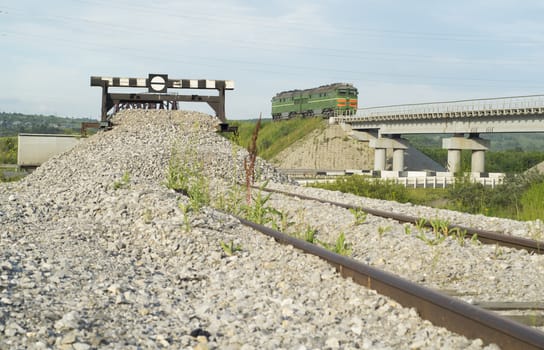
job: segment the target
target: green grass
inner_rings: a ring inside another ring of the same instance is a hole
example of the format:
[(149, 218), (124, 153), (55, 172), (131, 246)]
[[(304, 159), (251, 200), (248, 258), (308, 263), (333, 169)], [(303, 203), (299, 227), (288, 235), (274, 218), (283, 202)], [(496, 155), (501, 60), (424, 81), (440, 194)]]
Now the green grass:
[(340, 191), (346, 193), (350, 193), (371, 198), (383, 199), (395, 201), (403, 203), (410, 201), (409, 192), (403, 185), (393, 183), (389, 181), (372, 180), (366, 176), (358, 175), (354, 175), (350, 176), (344, 176), (337, 179), (336, 181), (328, 183), (315, 183), (311, 186), (330, 190)]
[(521, 202), (522, 210), (520, 214), (520, 219), (525, 220), (534, 220), (539, 219), (544, 222), (544, 181), (539, 183), (534, 183), (522, 194), (521, 198)]
[(490, 216), (508, 218), (518, 220), (544, 220), (544, 175), (533, 174), (522, 175), (509, 175), (504, 180), (504, 184), (494, 188), (486, 187), (477, 183), (472, 183), (464, 178), (457, 179), (456, 185), (445, 189), (410, 189), (400, 185), (396, 185), (389, 182), (371, 180), (363, 176), (356, 176), (342, 177), (333, 182), (327, 183), (316, 183), (311, 186), (373, 198), (397, 201), (403, 203), (407, 202), (434, 207)]
[[(277, 122), (273, 122), (270, 120), (263, 120), (261, 126), (259, 133), (259, 137), (257, 141), (257, 154), (262, 158), (269, 160), (273, 158), (282, 151), (287, 148), (295, 142), (317, 129), (324, 129), (327, 122), (320, 118), (308, 118), (304, 119), (298, 118)], [(238, 126), (239, 134), (238, 139), (230, 135), (229, 137), (242, 147), (247, 148), (249, 144), (255, 125), (256, 121), (235, 121), (231, 123), (234, 126)]]

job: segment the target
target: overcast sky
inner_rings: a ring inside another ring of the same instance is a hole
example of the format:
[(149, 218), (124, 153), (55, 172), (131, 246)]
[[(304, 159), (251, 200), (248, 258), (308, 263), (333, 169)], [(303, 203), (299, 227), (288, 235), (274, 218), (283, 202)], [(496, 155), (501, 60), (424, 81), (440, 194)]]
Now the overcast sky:
[[(223, 0), (165, 0), (161, 1), (125, 0), (0, 0), (0, 111), (80, 117), (99, 118), (101, 88), (90, 86), (90, 76), (147, 77), (148, 73), (164, 73), (174, 78), (235, 80), (235, 90), (227, 92), (226, 109), (228, 119), (270, 117), (270, 98), (282, 90), (309, 88), (335, 82), (350, 82), (359, 89), (359, 107), (396, 104), (534, 94), (544, 93), (544, 0), (415, 0), (411, 1), (375, 0), (334, 1), (330, 0), (269, 0), (265, 1)], [(185, 103), (181, 108), (214, 113), (207, 105)], [(204, 90), (196, 93), (211, 94)]]

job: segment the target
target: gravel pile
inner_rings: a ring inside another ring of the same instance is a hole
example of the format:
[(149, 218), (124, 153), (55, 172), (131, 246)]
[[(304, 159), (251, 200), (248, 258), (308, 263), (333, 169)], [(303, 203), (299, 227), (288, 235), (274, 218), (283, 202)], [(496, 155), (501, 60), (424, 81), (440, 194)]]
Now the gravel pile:
[[(172, 154), (189, 160), (196, 153), (216, 191), (222, 184), (243, 179), (243, 151), (237, 150), (215, 133), (216, 120), (206, 115), (180, 111), (126, 111), (116, 116), (114, 129), (85, 140), (69, 152), (52, 159), (18, 184), (0, 184), (0, 349), (142, 349), (146, 348), (201, 349), (478, 349), (483, 347), (481, 339), (469, 340), (420, 319), (414, 310), (402, 308), (395, 302), (341, 278), (326, 263), (288, 247), (278, 246), (273, 240), (240, 225), (236, 219), (209, 208), (184, 214), (179, 205), (187, 203), (188, 197), (165, 188), (165, 176)], [(288, 183), (287, 179), (260, 160), (256, 170), (271, 183)], [(221, 245), (231, 243), (240, 250), (230, 256)]]

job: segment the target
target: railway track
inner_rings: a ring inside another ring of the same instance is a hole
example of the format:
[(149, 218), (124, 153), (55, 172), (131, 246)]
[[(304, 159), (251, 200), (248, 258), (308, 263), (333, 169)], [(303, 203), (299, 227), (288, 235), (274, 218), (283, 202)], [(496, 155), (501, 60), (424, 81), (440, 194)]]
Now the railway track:
[[(525, 250), (531, 253), (544, 254), (544, 242), (530, 239), (502, 234), (498, 232), (463, 226), (461, 225), (451, 224), (447, 227), (451, 230), (458, 229), (466, 232), (467, 238), (475, 236), (481, 242), (485, 244), (495, 244), (501, 246)], [(319, 198), (303, 195), (281, 190), (268, 188), (262, 188), (254, 186), (255, 189), (260, 189), (267, 192), (280, 194), (305, 200), (310, 200), (328, 204), (347, 209), (361, 210), (369, 214), (398, 221), (404, 223), (419, 224), (422, 218), (372, 208), (363, 206), (359, 206), (331, 201)], [(427, 227), (432, 227), (431, 222), (427, 220), (423, 223)]]
[(535, 329), (488, 311), (483, 308), (469, 304), (458, 299), (409, 281), (384, 271), (374, 268), (355, 260), (332, 252), (318, 246), (239, 217), (241, 223), (275, 239), (279, 243), (288, 244), (306, 253), (318, 256), (334, 266), (343, 277), (348, 278), (361, 285), (378, 292), (395, 300), (405, 307), (412, 307), (416, 309), (421, 317), (428, 320), (436, 325), (441, 326), (470, 338), (480, 338), (487, 343), (495, 343), (503, 349), (544, 349), (544, 333)]
[[(542, 312), (544, 305), (540, 302), (504, 302), (472, 301), (468, 303), (461, 300), (462, 292), (436, 290), (417, 284), (349, 258), (336, 254), (312, 244), (242, 219), (241, 222), (273, 237), (281, 243), (289, 244), (310, 254), (317, 255), (330, 263), (345, 277), (350, 277), (356, 282), (394, 299), (404, 306), (416, 308), (421, 316), (433, 323), (469, 337), (479, 337), (490, 343), (495, 343), (506, 349), (544, 348), (544, 333), (532, 327), (542, 327), (544, 323)], [(544, 242), (506, 235), (491, 231), (457, 225), (449, 225), (450, 229), (466, 230), (468, 237), (476, 236), (482, 243), (499, 245), (541, 254)], [(418, 224), (421, 218), (366, 207), (336, 202), (276, 189), (255, 187), (255, 189), (301, 199), (314, 201), (342, 208), (360, 210), (373, 215), (398, 221), (404, 223)], [(426, 226), (432, 226), (428, 222)]]

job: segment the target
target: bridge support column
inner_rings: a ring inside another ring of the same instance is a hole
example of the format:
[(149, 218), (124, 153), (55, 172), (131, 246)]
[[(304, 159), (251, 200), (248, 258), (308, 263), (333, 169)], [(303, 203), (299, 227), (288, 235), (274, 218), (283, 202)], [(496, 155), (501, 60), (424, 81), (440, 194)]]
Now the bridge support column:
[(471, 171), (480, 173), (485, 171), (485, 151), (483, 150), (474, 150), (472, 151), (471, 164)]
[(393, 171), (403, 171), (404, 169), (404, 149), (398, 148), (393, 150)]
[(408, 148), (407, 141), (399, 137), (394, 138), (381, 138), (371, 139), (369, 143), (370, 147), (375, 149), (375, 155), (374, 170), (385, 170), (386, 164), (386, 149), (393, 149), (393, 171), (404, 171), (404, 151)]
[(374, 157), (374, 170), (379, 170), (377, 171), (385, 170), (386, 168), (386, 148), (375, 148)]
[(461, 171), (461, 150), (459, 149), (448, 149), (447, 168), (449, 172), (453, 172), (455, 173)]
[(447, 139), (443, 139), (443, 148), (448, 149), (448, 171), (453, 172), (457, 172), (461, 170), (461, 150), (472, 150), (471, 167), (471, 172), (485, 172), (485, 151), (489, 150), (490, 141), (480, 138), (478, 134), (470, 134), (468, 138), (464, 138), (462, 134), (454, 134), (454, 136)]

